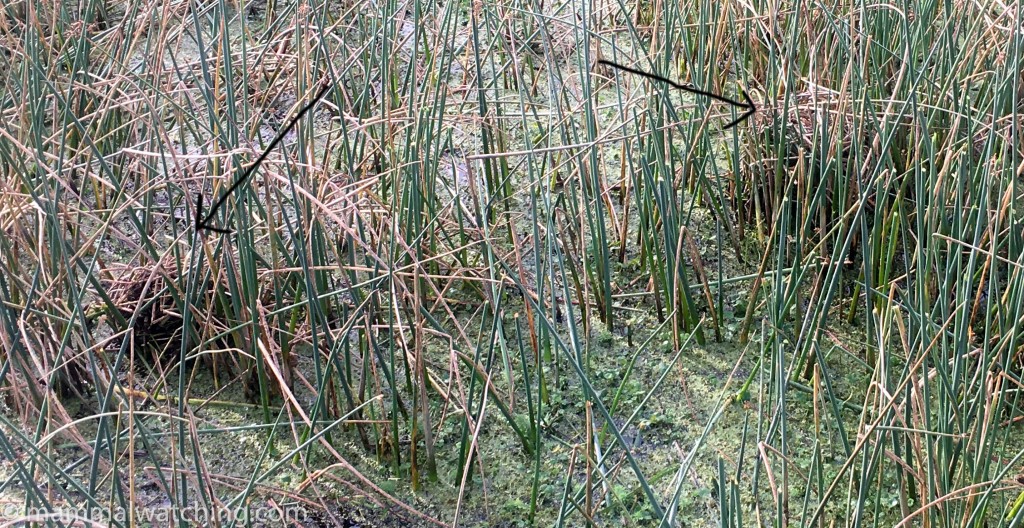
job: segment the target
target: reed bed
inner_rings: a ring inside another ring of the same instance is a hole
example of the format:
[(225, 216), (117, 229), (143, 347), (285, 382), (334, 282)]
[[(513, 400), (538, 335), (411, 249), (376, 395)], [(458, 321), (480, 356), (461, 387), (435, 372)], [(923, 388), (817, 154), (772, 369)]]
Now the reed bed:
[[(286, 514), (306, 526), (601, 526), (1020, 526), (1024, 520), (1024, 209), (1024, 5), (1000, 0), (859, 2), (602, 0), (595, 2), (266, 1), (62, 2), (21, 0), (0, 7), (0, 298), (0, 520), (7, 524), (134, 526), (164, 511), (163, 525), (273, 526)], [(725, 130), (741, 111), (602, 64), (602, 58), (736, 98), (745, 91), (759, 107), (753, 118)], [(215, 204), (209, 229), (196, 230), (197, 203)], [(286, 124), (326, 86), (326, 95), (290, 128)]]

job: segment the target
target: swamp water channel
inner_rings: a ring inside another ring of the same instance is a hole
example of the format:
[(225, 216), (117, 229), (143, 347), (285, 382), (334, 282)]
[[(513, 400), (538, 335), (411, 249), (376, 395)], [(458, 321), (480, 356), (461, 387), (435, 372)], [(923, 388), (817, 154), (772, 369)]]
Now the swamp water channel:
[[(948, 478), (931, 489), (920, 469), (935, 451), (955, 475), (1019, 462), (1024, 443), (1015, 396), (1004, 395), (979, 438), (966, 431), (981, 427), (957, 415), (963, 431), (919, 434), (917, 418), (953, 420), (921, 401), (947, 397), (923, 389), (947, 371), (908, 352), (914, 311), (892, 301), (895, 289), (914, 293), (907, 227), (882, 260), (893, 290), (865, 292), (864, 265), (878, 236), (872, 227), (853, 245), (850, 188), (808, 168), (827, 137), (782, 139), (789, 114), (764, 112), (733, 130), (721, 131), (734, 111), (594, 63), (600, 57), (687, 72), (689, 83), (735, 94), (749, 70), (778, 67), (762, 54), (732, 51), (730, 8), (703, 1), (689, 13), (642, 0), (623, 13), (617, 3), (269, 3), (169, 2), (161, 9), (88, 3), (78, 34), (51, 36), (74, 26), (57, 11), (20, 13), (48, 32), (11, 22), (25, 42), (46, 41), (50, 48), (22, 61), (48, 63), (35, 71), (4, 62), (30, 86), (88, 84), (97, 87), (32, 125), (67, 130), (58, 168), (43, 182), (19, 181), (24, 203), (10, 202), (5, 222), (29, 203), (70, 204), (24, 215), (50, 253), (8, 248), (7, 306), (27, 313), (5, 327), (5, 449), (0, 471), (3, 504), (89, 505), (140, 512), (192, 507), (300, 508), (299, 526), (771, 526), (844, 524), (854, 511), (860, 522), (889, 527), (972, 478)], [(195, 196), (219, 197), (326, 77), (334, 87), (214, 218), (232, 233), (191, 234)], [(792, 104), (829, 131), (831, 107), (811, 89)], [(985, 520), (1005, 520), (1020, 490), (993, 486)], [(986, 376), (972, 352), (958, 355), (959, 376)], [(1013, 380), (1016, 342), (993, 331)], [(936, 515), (950, 523), (979, 503), (972, 499)], [(80, 296), (76, 305), (44, 298), (40, 290)], [(37, 351), (36, 369), (17, 355), (18, 346)], [(990, 280), (1009, 290), (1017, 277), (1009, 273)], [(979, 395), (961, 386), (958, 408)], [(22, 235), (8, 223), (5, 242)], [(50, 283), (29, 287), (34, 272)]]

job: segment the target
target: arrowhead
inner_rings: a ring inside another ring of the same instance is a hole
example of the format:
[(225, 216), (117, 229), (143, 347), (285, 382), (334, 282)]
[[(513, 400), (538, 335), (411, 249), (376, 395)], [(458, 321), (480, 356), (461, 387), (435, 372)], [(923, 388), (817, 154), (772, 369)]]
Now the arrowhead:
[(725, 126), (723, 130), (726, 130), (743, 122), (753, 115), (757, 109), (755, 104), (749, 96), (747, 92), (741, 88), (741, 93), (746, 104), (735, 105), (739, 107), (748, 110), (736, 119)]
[(197, 198), (196, 203), (196, 212), (194, 222), (195, 229), (198, 231), (206, 230), (224, 234), (229, 234), (232, 232), (226, 229), (220, 228), (209, 224), (210, 217), (203, 218), (203, 195), (200, 193)]

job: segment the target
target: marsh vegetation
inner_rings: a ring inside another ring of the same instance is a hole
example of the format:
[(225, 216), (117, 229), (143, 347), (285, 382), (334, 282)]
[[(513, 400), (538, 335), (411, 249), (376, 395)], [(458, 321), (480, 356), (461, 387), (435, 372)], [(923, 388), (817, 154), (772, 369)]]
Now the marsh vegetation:
[[(230, 2), (225, 0), (142, 2), (19, 0), (0, 9), (0, 522), (69, 526), (71, 508), (88, 508), (95, 526), (195, 525), (195, 512), (262, 511), (220, 525), (277, 526), (286, 512), (296, 526), (1020, 526), (1024, 520), (1024, 214), (1024, 4), (999, 0), (860, 2), (599, 0)], [(599, 63), (603, 58), (734, 98), (747, 92), (759, 108), (750, 119), (726, 129), (741, 111)], [(195, 230), (199, 198), (209, 205), (225, 197), (206, 230)], [(234, 192), (227, 192), (279, 133), (284, 139)], [(326, 85), (327, 93), (291, 129), (287, 122)]]

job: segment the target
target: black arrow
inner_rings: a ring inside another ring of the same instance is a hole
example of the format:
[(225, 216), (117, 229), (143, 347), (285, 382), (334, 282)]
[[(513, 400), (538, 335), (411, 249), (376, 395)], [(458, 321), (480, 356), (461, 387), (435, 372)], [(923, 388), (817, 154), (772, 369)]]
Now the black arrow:
[(326, 82), (320, 92), (295, 115), (271, 142), (257, 159), (239, 178), (234, 181), (230, 187), (212, 206), (208, 214), (203, 218), (203, 197), (201, 192), (197, 198), (196, 204), (195, 227), (197, 231), (206, 230), (226, 234), (230, 234), (231, 230), (214, 226), (209, 223), (215, 215), (218, 209), (227, 201), (228, 197), (246, 181), (265, 160), (273, 149), (282, 141), (288, 132), (327, 92), (331, 85)]
[(641, 76), (664, 82), (675, 88), (696, 94), (705, 96), (715, 100), (729, 104), (747, 111), (724, 127), (725, 130), (737, 125), (747, 119), (756, 112), (756, 106), (750, 98), (746, 91), (741, 88), (741, 94), (746, 102), (740, 102), (727, 97), (702, 90), (686, 85), (678, 83), (669, 79), (640, 70), (622, 65), (609, 61), (601, 59), (597, 63), (606, 65)]

